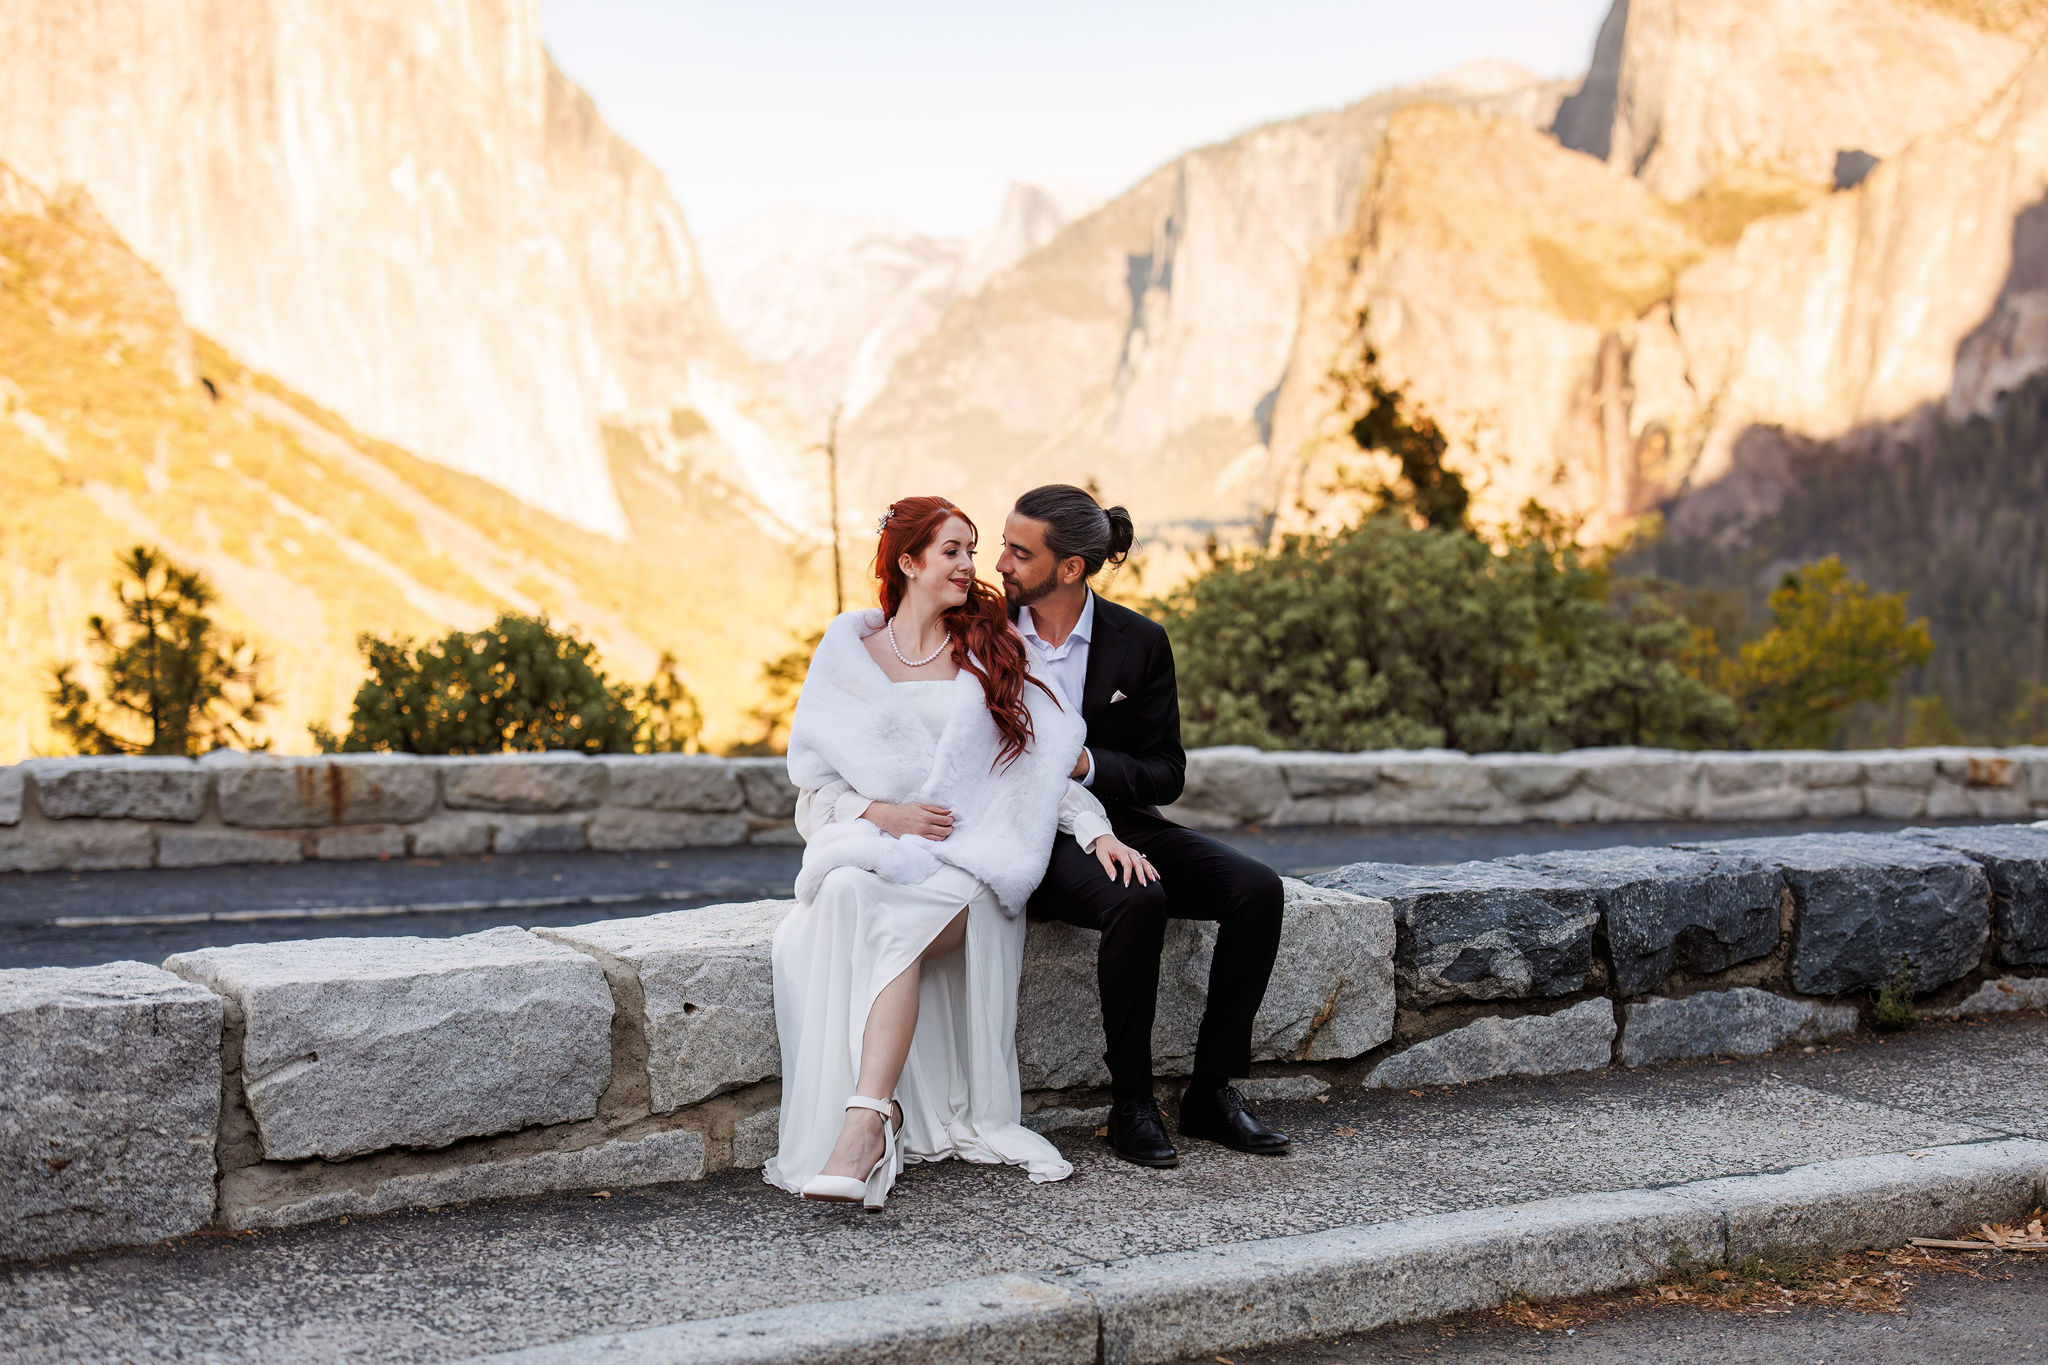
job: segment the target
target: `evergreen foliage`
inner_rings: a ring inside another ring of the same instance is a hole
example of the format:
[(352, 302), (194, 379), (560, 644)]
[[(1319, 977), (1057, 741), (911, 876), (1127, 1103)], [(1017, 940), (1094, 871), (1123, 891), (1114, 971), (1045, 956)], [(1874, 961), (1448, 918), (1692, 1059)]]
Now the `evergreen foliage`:
[(733, 753), (758, 756), (785, 753), (789, 728), (809, 664), (821, 642), (823, 631), (818, 629), (805, 636), (790, 650), (766, 662), (760, 671), (766, 696), (750, 713), (750, 717), (761, 729), (756, 739), (734, 746)]
[(210, 616), (216, 593), (204, 574), (178, 566), (155, 548), (137, 546), (117, 560), (124, 577), (113, 586), (121, 609), (113, 620), (94, 614), (87, 623), (103, 678), (101, 695), (95, 696), (71, 663), (54, 666), (49, 691), (53, 727), (81, 754), (192, 756), (223, 747), (261, 748), (252, 731), (273, 700), (261, 682), (264, 659), (246, 642), (219, 629)]
[[(1460, 476), (1443, 464), (1449, 441), (1428, 413), (1413, 408), (1398, 390), (1388, 385), (1378, 369), (1376, 351), (1367, 345), (1358, 370), (1337, 376), (1341, 385), (1365, 406), (1350, 428), (1351, 440), (1364, 452), (1382, 451), (1395, 457), (1402, 471), (1398, 483), (1367, 486), (1381, 510), (1400, 509), (1421, 525), (1445, 531), (1466, 530), (1470, 493)], [(1367, 320), (1362, 314), (1358, 323), (1362, 333)]]
[(1331, 537), (1290, 536), (1271, 552), (1220, 556), (1164, 606), (1175, 643), (1186, 740), (1192, 745), (1239, 743), (1268, 748), (1350, 750), (1444, 746), (1474, 752), (1631, 743), (1691, 747), (1725, 742), (1738, 721), (1733, 704), (1700, 677), (1699, 634), (1654, 580), (1614, 581), (1603, 566), (1586, 563), (1556, 522), (1533, 508), (1499, 551), (1474, 536), (1384, 513)]
[(599, 665), (592, 646), (541, 618), (506, 612), (482, 632), (455, 632), (420, 645), (365, 635), (358, 640), (369, 673), (356, 695), (345, 738), (314, 726), (314, 737), (324, 751), (453, 754), (564, 750), (588, 753), (691, 750), (697, 745), (702, 715), (668, 655), (651, 683), (639, 692), (609, 679)]
[(1845, 713), (1858, 702), (1882, 702), (1905, 670), (1925, 663), (1934, 649), (1925, 620), (1906, 620), (1906, 594), (1873, 594), (1864, 582), (1850, 578), (1839, 557), (1830, 556), (1785, 575), (1769, 600), (1773, 626), (1721, 664), (1721, 683), (1743, 711), (1745, 737), (1760, 747), (1822, 747), (1836, 739)]

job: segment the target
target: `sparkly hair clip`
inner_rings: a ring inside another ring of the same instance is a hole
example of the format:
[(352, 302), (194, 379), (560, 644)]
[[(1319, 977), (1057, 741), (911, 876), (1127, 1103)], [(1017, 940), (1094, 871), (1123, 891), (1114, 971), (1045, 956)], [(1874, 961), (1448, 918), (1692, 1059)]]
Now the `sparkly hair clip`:
[(895, 514), (897, 509), (895, 504), (891, 504), (888, 510), (878, 518), (877, 525), (878, 534), (884, 532), (889, 521)]

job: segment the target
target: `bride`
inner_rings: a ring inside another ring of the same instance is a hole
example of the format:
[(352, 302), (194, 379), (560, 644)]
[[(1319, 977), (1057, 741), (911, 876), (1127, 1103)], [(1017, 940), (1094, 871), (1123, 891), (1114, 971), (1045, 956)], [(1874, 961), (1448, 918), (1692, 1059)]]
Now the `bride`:
[(1021, 1165), (1033, 1181), (1060, 1181), (1073, 1170), (1048, 1141), (1022, 1126), (1014, 1033), (1027, 900), (1043, 876), (1056, 830), (1072, 833), (1113, 878), (1156, 880), (1150, 864), (1114, 836), (1098, 801), (1070, 778), (1085, 737), (1077, 703), (1029, 670), (1026, 648), (1010, 623), (1002, 594), (974, 578), (975, 526), (947, 499), (918, 496), (894, 503), (881, 521), (876, 564), (881, 610), (849, 611), (831, 622), (811, 663), (792, 722), (788, 764), (800, 793), (795, 820), (807, 843), (793, 910), (774, 935), (772, 964), (783, 1079), (777, 1154), (763, 1168), (767, 1182), (811, 1199), (881, 1206), (905, 1163), (949, 1159)]

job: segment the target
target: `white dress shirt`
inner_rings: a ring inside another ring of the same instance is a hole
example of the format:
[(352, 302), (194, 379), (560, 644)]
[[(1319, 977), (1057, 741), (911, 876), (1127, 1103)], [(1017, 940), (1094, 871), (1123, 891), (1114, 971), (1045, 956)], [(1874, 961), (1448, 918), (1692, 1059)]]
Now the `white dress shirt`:
[[(1082, 704), (1095, 611), (1095, 595), (1091, 590), (1087, 595), (1083, 610), (1074, 628), (1060, 645), (1052, 646), (1038, 634), (1030, 606), (1020, 607), (1016, 628), (1032, 651), (1043, 673), (1055, 681), (1072, 706), (1078, 710)], [(1083, 787), (1092, 787), (1095, 769), (1091, 752), (1087, 772), (1079, 781)]]

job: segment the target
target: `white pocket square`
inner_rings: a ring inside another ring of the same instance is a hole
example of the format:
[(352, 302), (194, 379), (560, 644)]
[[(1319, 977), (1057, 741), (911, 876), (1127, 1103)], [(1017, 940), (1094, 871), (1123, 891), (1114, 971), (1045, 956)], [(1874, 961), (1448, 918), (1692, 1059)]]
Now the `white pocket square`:
[(1109, 702), (1112, 704), (1126, 699), (1126, 695), (1120, 690), (1114, 690)]

